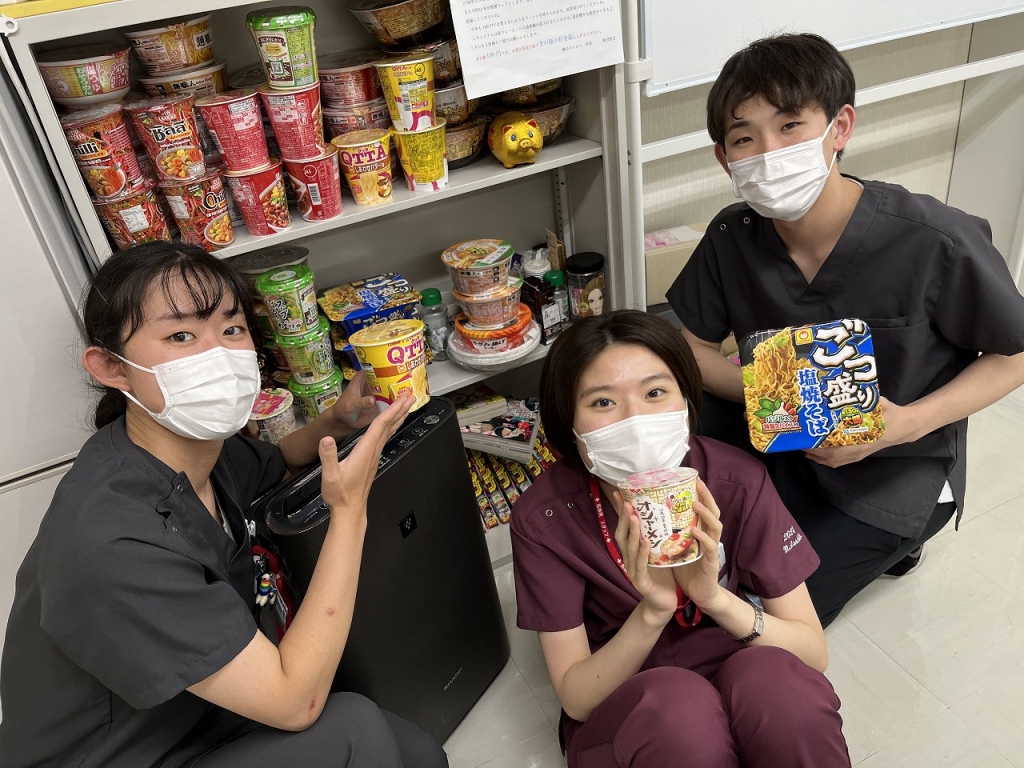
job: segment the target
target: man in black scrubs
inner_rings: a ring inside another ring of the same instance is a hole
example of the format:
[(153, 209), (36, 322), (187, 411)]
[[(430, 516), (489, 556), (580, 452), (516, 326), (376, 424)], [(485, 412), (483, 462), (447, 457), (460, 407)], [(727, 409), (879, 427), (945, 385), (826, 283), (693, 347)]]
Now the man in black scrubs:
[(731, 178), (736, 195), (744, 200), (720, 212), (668, 295), (699, 364), (708, 394), (701, 414), (704, 433), (751, 449), (742, 412), (743, 387), (740, 369), (719, 353), (720, 344), (731, 331), (739, 338), (755, 331), (853, 318), (865, 320), (873, 335), (886, 432), (872, 445), (821, 448), (801, 453), (762, 455), (783, 499), (821, 557), (822, 565), (806, 584), (825, 627), (854, 595), (883, 573), (902, 576), (920, 564), (924, 542), (939, 531), (965, 501), (967, 418), (1024, 383), (1024, 302), (992, 240), (985, 221), (898, 186), (841, 175), (837, 162), (853, 131), (855, 82), (849, 64), (831, 44), (816, 35), (781, 35), (755, 42), (729, 59), (708, 97), (707, 119), (716, 157)]

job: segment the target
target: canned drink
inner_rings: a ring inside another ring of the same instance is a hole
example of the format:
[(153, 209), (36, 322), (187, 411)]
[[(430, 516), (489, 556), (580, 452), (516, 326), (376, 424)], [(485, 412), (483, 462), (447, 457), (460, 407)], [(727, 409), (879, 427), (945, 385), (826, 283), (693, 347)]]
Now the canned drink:
[(297, 206), (303, 219), (307, 221), (321, 221), (342, 215), (341, 177), (338, 156), (338, 147), (330, 144), (321, 156), (307, 160), (293, 161), (284, 161), (285, 171), (297, 201)]
[(307, 86), (318, 82), (318, 76), (314, 32), (316, 17), (312, 9), (306, 7), (290, 6), (249, 12), (246, 17), (246, 23), (252, 34), (263, 64), (269, 86), (276, 89), (286, 89)]
[(327, 320), (321, 317), (316, 328), (304, 334), (295, 336), (277, 336), (275, 340), (295, 380), (301, 384), (314, 384), (329, 378), (335, 371), (330, 333), (330, 326)]
[(212, 61), (214, 56), (209, 14), (192, 19), (174, 22), (163, 27), (135, 28), (122, 31), (150, 76), (158, 75), (183, 69), (194, 68)]
[(138, 189), (108, 200), (92, 202), (103, 225), (119, 249), (127, 248), (138, 244), (157, 241), (170, 241), (171, 237), (166, 218), (158, 202), (154, 184), (147, 183)]
[(349, 51), (321, 56), (318, 63), (321, 92), (325, 107), (354, 105), (372, 101), (382, 97), (383, 93), (374, 63), (383, 57), (379, 51), (363, 50), (361, 51)]
[(320, 98), (320, 86), (318, 81), (312, 85), (287, 91), (275, 90), (266, 85), (257, 88), (274, 132), (283, 160), (299, 159), (318, 156), (324, 149), (323, 121)]
[(267, 236), (288, 229), (291, 225), (281, 161), (272, 158), (272, 163), (263, 168), (245, 172), (226, 172), (225, 177), (232, 196), (240, 211), (249, 232), (255, 237)]
[(391, 143), (391, 131), (382, 129), (369, 129), (345, 134), (336, 138), (331, 141), (339, 150), (339, 157), (343, 174), (357, 204), (362, 205), (371, 205), (390, 201), (392, 196), (392, 177), (390, 153)]
[(434, 126), (435, 118), (434, 91), (434, 59), (430, 54), (414, 53), (380, 61), (375, 63), (394, 126), (398, 129), (415, 131)]
[(124, 107), (156, 170), (158, 178), (162, 180), (187, 180), (201, 178), (206, 175), (205, 161), (194, 113), (194, 97), (190, 94), (164, 98), (140, 100)]
[(211, 253), (229, 245), (234, 241), (234, 232), (227, 206), (227, 193), (223, 183), (222, 172), (217, 170), (200, 179), (186, 182), (164, 182), (159, 186), (172, 211), (186, 243), (199, 246)]
[(277, 334), (281, 336), (295, 336), (305, 334), (318, 328), (320, 321), (317, 308), (313, 271), (303, 265), (296, 265), (265, 273), (257, 280), (256, 288), (269, 311), (271, 321)]
[(304, 385), (298, 382), (292, 377), (288, 384), (288, 388), (298, 402), (301, 410), (307, 421), (311, 421), (335, 404), (342, 394), (343, 388), (343, 378), (340, 372), (336, 370), (331, 376), (324, 380), (315, 384)]
[(59, 119), (78, 166), (89, 189), (97, 198), (106, 199), (140, 187), (145, 179), (134, 152), (130, 134), (124, 120), (122, 108), (119, 104), (109, 104), (69, 113)]
[(253, 89), (242, 89), (217, 94), (201, 98), (196, 105), (208, 127), (217, 148), (228, 171), (247, 171), (268, 165), (270, 161), (263, 125), (259, 98)]

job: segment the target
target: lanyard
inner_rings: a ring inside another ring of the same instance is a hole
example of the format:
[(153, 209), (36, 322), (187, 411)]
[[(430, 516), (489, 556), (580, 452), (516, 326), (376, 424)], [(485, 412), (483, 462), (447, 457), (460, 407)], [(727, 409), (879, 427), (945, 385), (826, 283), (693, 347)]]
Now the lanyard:
[[(603, 538), (609, 553), (628, 581), (632, 584), (626, 567), (616, 544), (610, 533), (600, 496), (600, 488), (596, 478), (590, 477), (590, 492)], [(677, 595), (677, 607), (675, 613), (675, 620), (680, 626), (689, 627), (696, 625), (701, 619), (702, 615), (700, 610), (683, 592), (677, 583), (676, 589)]]

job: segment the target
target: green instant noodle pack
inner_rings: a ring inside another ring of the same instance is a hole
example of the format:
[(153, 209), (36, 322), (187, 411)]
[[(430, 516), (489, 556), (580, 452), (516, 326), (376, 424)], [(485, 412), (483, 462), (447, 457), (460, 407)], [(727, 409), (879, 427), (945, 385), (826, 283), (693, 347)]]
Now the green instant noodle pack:
[(869, 326), (859, 319), (844, 319), (828, 323), (756, 332), (743, 338), (740, 347), (746, 414), (751, 442), (759, 450), (767, 453), (809, 449), (821, 446), (839, 446), (871, 443), (879, 439), (884, 430), (873, 344)]

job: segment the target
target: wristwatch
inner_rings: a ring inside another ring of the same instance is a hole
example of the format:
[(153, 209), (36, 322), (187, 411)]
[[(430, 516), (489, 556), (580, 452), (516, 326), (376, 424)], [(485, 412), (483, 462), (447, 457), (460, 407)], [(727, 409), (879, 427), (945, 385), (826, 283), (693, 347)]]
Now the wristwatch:
[(737, 640), (742, 643), (749, 643), (755, 640), (761, 636), (763, 632), (764, 622), (764, 617), (763, 610), (757, 604), (751, 604), (755, 612), (755, 617), (752, 631), (746, 636)]

